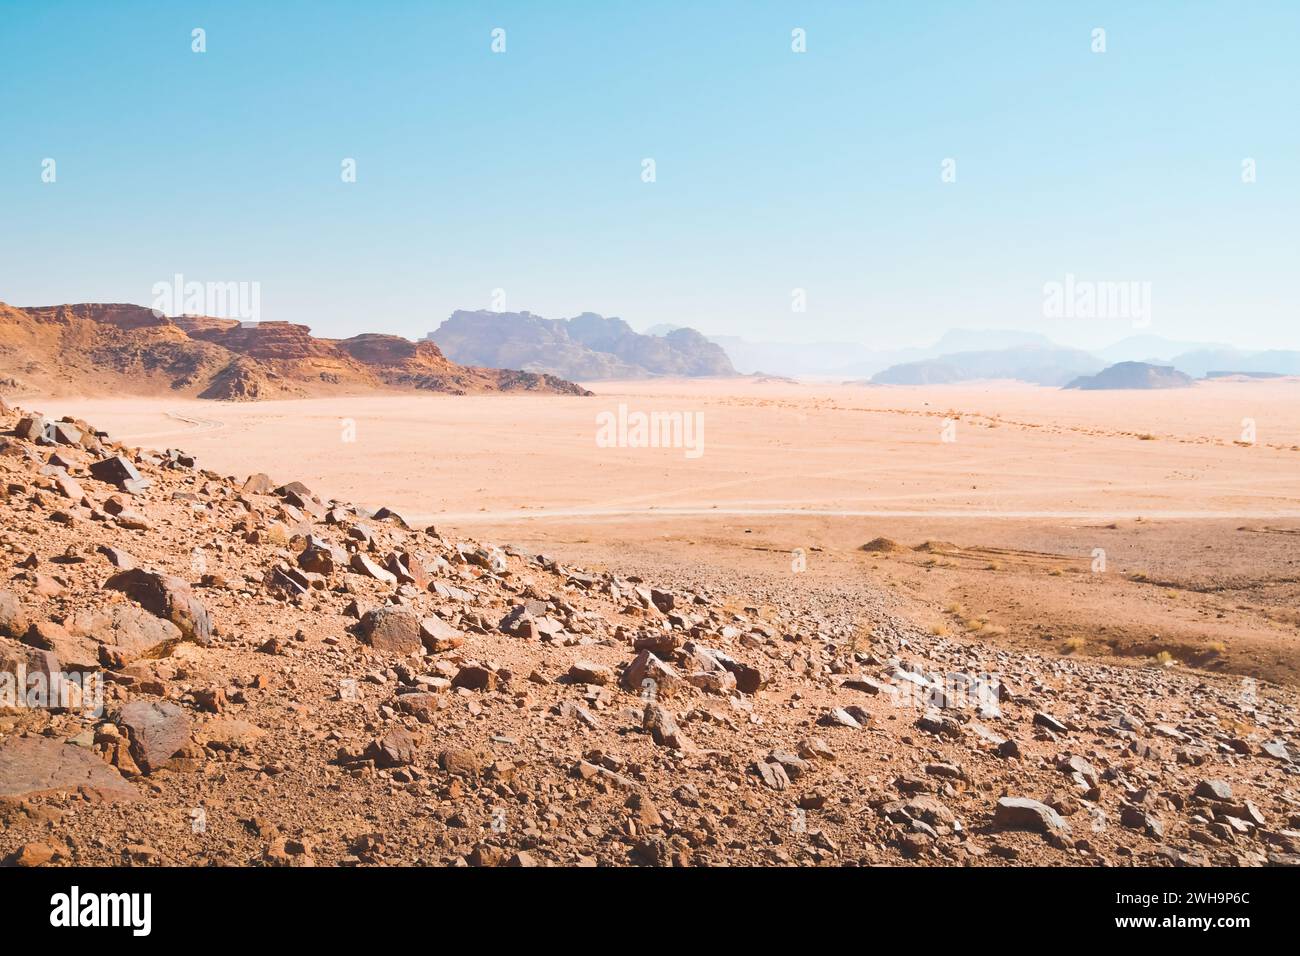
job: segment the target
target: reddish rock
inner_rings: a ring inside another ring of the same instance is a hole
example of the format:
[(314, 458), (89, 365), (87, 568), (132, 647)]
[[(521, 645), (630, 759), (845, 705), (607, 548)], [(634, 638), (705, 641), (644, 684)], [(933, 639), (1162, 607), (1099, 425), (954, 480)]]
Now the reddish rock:
[(176, 625), (184, 637), (204, 646), (212, 642), (213, 628), (206, 606), (193, 595), (189, 584), (181, 578), (136, 568), (113, 575), (105, 584), (105, 588), (122, 591), (151, 613)]
[(186, 745), (190, 741), (191, 722), (187, 713), (178, 705), (163, 701), (133, 701), (124, 705), (117, 715), (116, 723), (129, 734), (131, 756), (145, 773), (152, 773)]
[(32, 797), (83, 794), (94, 800), (107, 802), (139, 799), (139, 792), (115, 770), (92, 752), (56, 739), (43, 737), (10, 737), (0, 743), (0, 799), (24, 800)]
[(419, 741), (414, 735), (404, 729), (398, 728), (371, 742), (365, 753), (366, 757), (374, 761), (377, 766), (387, 768), (409, 765), (415, 762)]
[(361, 640), (378, 651), (405, 655), (417, 652), (423, 648), (420, 619), (411, 611), (393, 607), (385, 607), (366, 612), (355, 627), (356, 632)]

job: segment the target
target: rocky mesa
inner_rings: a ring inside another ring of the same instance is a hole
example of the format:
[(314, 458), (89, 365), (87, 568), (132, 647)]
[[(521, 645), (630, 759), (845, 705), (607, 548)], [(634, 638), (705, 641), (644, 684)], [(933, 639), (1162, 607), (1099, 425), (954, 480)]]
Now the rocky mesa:
[(139, 305), (87, 304), (18, 308), (0, 303), (0, 372), (10, 394), (174, 394), (219, 400), (249, 400), (393, 390), (416, 390), (452, 394), (500, 391), (584, 395), (586, 390), (547, 373), (459, 365), (447, 359), (434, 343), (378, 334), (364, 334), (340, 340), (313, 337), (308, 326), (274, 321), (251, 323), (201, 316), (166, 317)]
[(677, 328), (661, 336), (636, 333), (623, 319), (587, 313), (568, 319), (549, 320), (529, 312), (457, 311), (427, 336), (456, 361), (475, 364), (506, 365), (581, 381), (640, 378), (655, 376), (720, 377), (737, 375), (724, 349), (691, 328)]

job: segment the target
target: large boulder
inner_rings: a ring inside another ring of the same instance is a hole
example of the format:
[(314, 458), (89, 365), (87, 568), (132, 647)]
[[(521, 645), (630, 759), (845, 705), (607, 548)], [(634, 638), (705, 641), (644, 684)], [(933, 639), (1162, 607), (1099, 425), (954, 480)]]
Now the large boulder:
[(185, 710), (176, 704), (164, 701), (150, 701), (138, 700), (123, 705), (115, 721), (129, 735), (131, 756), (144, 773), (151, 773), (157, 769), (190, 741), (191, 721)]
[(135, 568), (112, 575), (105, 584), (105, 588), (122, 591), (151, 613), (176, 625), (184, 637), (203, 645), (211, 643), (213, 630), (208, 611), (201, 601), (193, 595), (189, 584), (181, 578), (139, 568)]
[(11, 737), (0, 743), (0, 799), (19, 801), (35, 797), (81, 794), (93, 800), (106, 802), (137, 800), (140, 795), (134, 786), (123, 778), (120, 773), (92, 752), (56, 739), (43, 737)]
[(80, 672), (99, 670), (99, 645), (85, 636), (72, 634), (62, 625), (53, 621), (39, 621), (31, 624), (23, 639), (23, 643), (53, 653), (60, 662), (61, 670)]
[(30, 619), (18, 598), (12, 591), (0, 590), (0, 637), (21, 638), (27, 631), (30, 624)]
[(377, 651), (407, 655), (423, 649), (421, 619), (411, 611), (395, 607), (385, 607), (366, 612), (355, 627), (358, 637)]
[(103, 666), (118, 669), (139, 659), (165, 656), (174, 645), (184, 639), (181, 630), (169, 620), (160, 618), (133, 604), (122, 604), (106, 610), (85, 610), (72, 615), (65, 624), (73, 635), (85, 635), (98, 643), (98, 659)]
[(142, 477), (132, 462), (123, 456), (115, 455), (93, 463), (89, 467), (90, 473), (97, 479), (113, 485), (126, 492), (135, 493), (147, 489), (152, 482)]

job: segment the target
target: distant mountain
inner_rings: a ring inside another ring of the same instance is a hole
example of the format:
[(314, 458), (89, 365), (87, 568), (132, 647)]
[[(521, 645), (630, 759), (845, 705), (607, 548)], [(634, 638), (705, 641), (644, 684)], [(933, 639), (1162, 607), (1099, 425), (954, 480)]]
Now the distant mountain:
[(388, 389), (413, 389), (458, 394), (489, 391), (532, 391), (568, 394), (590, 394), (577, 386), (556, 377), (494, 368), (468, 368), (449, 361), (432, 342), (413, 342), (397, 336), (368, 333), (341, 340), (315, 338), (307, 326), (276, 321), (248, 322), (201, 316), (168, 317), (146, 307), (128, 304), (83, 304), (20, 308), (0, 304), (0, 368), (19, 390), (50, 394), (154, 394), (171, 392), (203, 398), (234, 400), (350, 393)]
[(1104, 364), (1088, 353), (1079, 350), (1050, 345), (1037, 344), (1016, 346), (994, 350), (959, 352), (892, 366), (871, 377), (872, 384), (898, 384), (903, 385), (944, 384), (983, 379), (1010, 379), (1051, 386), (1060, 386), (1082, 374), (1088, 374), (1100, 370)]
[[(742, 373), (751, 374), (759, 371), (788, 376), (842, 375), (846, 363), (855, 361), (870, 362), (878, 369), (899, 360), (898, 353), (878, 353), (861, 343), (831, 342), (799, 343), (752, 341), (736, 336), (709, 336), (710, 340), (723, 348), (736, 368)], [(873, 359), (877, 354), (887, 356), (876, 364)]]
[(1157, 389), (1190, 387), (1194, 382), (1189, 376), (1173, 367), (1142, 362), (1120, 362), (1106, 368), (1096, 375), (1083, 376), (1068, 383), (1064, 388), (1090, 390), (1133, 389)]
[(989, 329), (985, 330), (951, 329), (946, 332), (929, 348), (939, 355), (963, 352), (990, 352), (1020, 348), (1051, 348), (1058, 347), (1046, 335), (1018, 330), (1007, 330)]
[(1224, 343), (1210, 343), (1174, 340), (1151, 334), (1130, 336), (1102, 349), (1094, 350), (1094, 354), (1109, 364), (1128, 361), (1171, 363), (1177, 356), (1194, 352), (1223, 350), (1236, 351)]
[(622, 319), (585, 313), (570, 319), (549, 320), (527, 312), (456, 311), (427, 337), (457, 362), (495, 365), (501, 361), (528, 371), (542, 372), (579, 380), (651, 377), (657, 375), (699, 377), (730, 376), (737, 373), (725, 351), (691, 328), (677, 328), (662, 336), (638, 334)]
[(954, 329), (947, 332), (931, 345), (883, 350), (852, 342), (829, 342), (797, 343), (754, 341), (734, 336), (711, 336), (710, 340), (722, 346), (737, 369), (744, 373), (760, 371), (789, 376), (833, 376), (837, 378), (867, 378), (893, 365), (933, 358), (952, 353), (995, 350), (1020, 346), (1048, 346), (1052, 344), (1045, 336), (1013, 330), (968, 330)]
[(1253, 373), (1275, 373), (1279, 375), (1300, 375), (1300, 351), (1272, 350), (1250, 352), (1226, 347), (1219, 349), (1194, 351), (1174, 356), (1170, 363), (1180, 370), (1197, 377), (1203, 377), (1211, 371)]

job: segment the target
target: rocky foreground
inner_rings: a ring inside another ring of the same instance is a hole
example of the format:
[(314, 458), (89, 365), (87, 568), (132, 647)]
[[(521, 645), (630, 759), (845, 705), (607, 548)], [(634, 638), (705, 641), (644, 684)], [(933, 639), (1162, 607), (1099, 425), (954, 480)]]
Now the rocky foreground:
[[(0, 545), (9, 570), (0, 592), (0, 732), (0, 858), (14, 864), (343, 865), (1007, 865), (1292, 865), (1300, 861), (1296, 695), (1287, 689), (1159, 668), (1122, 667), (1025, 655), (929, 635), (878, 604), (838, 608), (834, 594), (810, 603), (738, 599), (683, 569), (672, 588), (408, 527), (399, 514), (329, 500), (296, 481), (217, 476), (175, 449), (160, 455), (124, 447), (80, 421), (54, 420), (0, 405)], [(61, 676), (72, 689), (51, 710), (15, 694)]]

